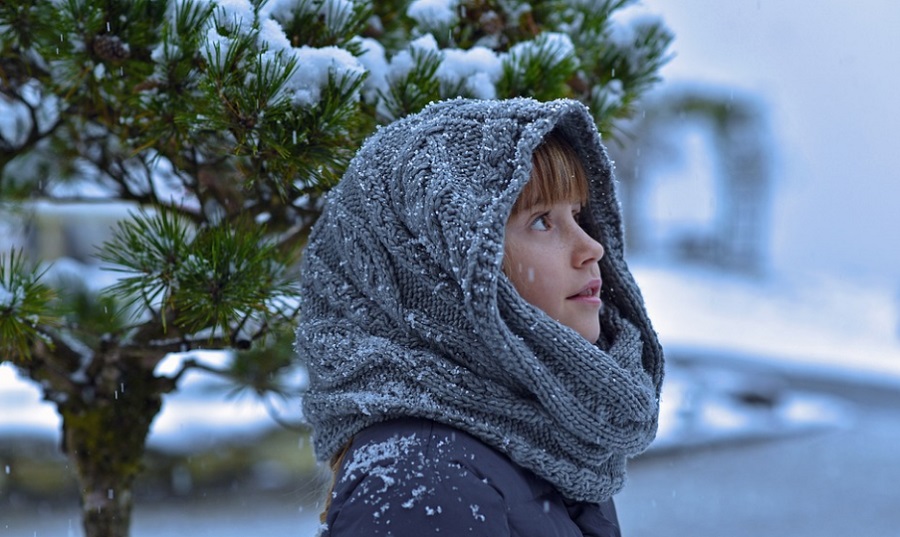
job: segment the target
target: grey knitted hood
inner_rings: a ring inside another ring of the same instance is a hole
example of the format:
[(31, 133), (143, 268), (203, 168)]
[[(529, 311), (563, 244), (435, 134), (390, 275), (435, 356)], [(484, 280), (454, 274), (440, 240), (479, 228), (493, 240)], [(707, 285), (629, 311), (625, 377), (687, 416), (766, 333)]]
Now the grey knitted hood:
[[(304, 399), (304, 414), (313, 428), (317, 457), (326, 461), (357, 432), (370, 424), (402, 416), (430, 418), (467, 431), (555, 485), (569, 499), (602, 502), (623, 487), (626, 459), (643, 451), (655, 436), (663, 368), (662, 351), (644, 309), (642, 299), (623, 258), (623, 234), (611, 165), (588, 110), (575, 100), (542, 103), (529, 99), (490, 101), (456, 99), (430, 105), (422, 111), (378, 130), (361, 148), (341, 181), (328, 195), (323, 213), (313, 230), (302, 262), (301, 315), (296, 349), (309, 370), (310, 384)], [(602, 340), (594, 345), (522, 299), (502, 272), (505, 225), (514, 202), (530, 177), (533, 152), (548, 132), (558, 130), (581, 155), (589, 178), (588, 231), (607, 251), (600, 263), (603, 281)]]

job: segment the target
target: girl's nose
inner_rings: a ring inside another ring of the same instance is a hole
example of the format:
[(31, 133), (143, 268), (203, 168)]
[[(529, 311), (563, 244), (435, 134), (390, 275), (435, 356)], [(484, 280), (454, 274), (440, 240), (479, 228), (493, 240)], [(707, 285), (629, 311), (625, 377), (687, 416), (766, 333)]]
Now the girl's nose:
[(589, 234), (578, 226), (576, 241), (576, 246), (574, 250), (574, 256), (575, 265), (579, 267), (589, 263), (597, 263), (605, 254), (605, 250), (602, 244), (589, 235)]

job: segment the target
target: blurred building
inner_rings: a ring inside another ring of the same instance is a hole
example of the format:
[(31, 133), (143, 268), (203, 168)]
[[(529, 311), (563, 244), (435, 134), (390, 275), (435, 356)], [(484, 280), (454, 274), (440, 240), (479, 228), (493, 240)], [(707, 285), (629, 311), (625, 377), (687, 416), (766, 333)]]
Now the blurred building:
[(771, 196), (771, 172), (774, 155), (764, 111), (760, 103), (752, 98), (721, 89), (678, 89), (656, 93), (642, 103), (636, 118), (625, 124), (617, 140), (608, 145), (615, 164), (625, 217), (629, 252), (644, 257), (669, 259), (711, 265), (732, 271), (753, 274), (766, 270), (769, 246), (769, 220)]

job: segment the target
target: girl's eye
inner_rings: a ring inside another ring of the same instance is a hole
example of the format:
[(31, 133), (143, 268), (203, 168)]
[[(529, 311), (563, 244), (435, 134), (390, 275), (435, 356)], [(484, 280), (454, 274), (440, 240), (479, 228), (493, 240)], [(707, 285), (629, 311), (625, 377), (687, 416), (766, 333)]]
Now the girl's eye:
[(549, 216), (547, 213), (540, 215), (531, 222), (530, 228), (534, 230), (543, 231), (549, 230), (550, 227)]
[(584, 212), (584, 207), (582, 207), (577, 210), (573, 212), (573, 217), (575, 221), (580, 227), (584, 228), (585, 224), (585, 219), (588, 213)]

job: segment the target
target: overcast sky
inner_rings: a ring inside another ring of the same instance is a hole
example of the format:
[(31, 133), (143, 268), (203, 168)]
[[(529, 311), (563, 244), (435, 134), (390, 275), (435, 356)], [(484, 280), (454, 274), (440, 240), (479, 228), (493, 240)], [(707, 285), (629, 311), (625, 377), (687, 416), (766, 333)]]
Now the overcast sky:
[(645, 0), (638, 9), (660, 15), (677, 36), (673, 48), (677, 56), (662, 72), (669, 82), (702, 81), (757, 92), (768, 105), (774, 140), (778, 149), (773, 224), (773, 262), (777, 270), (826, 272), (893, 280), (900, 285), (900, 3), (889, 0), (821, 1), (817, 0)]

